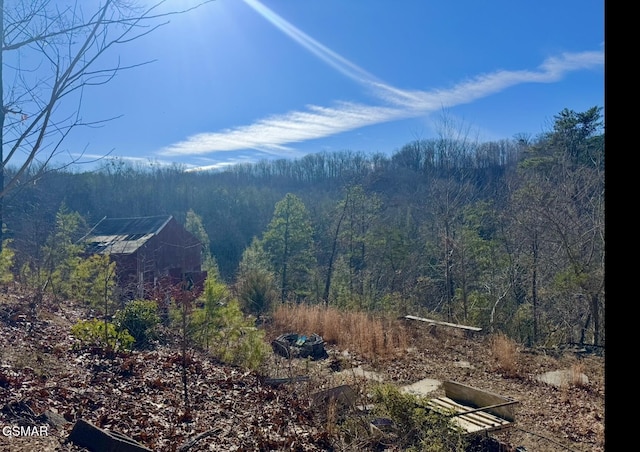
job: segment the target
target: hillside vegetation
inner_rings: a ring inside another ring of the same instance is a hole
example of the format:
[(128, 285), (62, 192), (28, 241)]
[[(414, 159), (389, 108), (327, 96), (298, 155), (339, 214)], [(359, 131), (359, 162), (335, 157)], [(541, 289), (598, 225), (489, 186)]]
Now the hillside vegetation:
[(549, 133), (493, 142), (478, 142), (450, 125), (439, 138), (413, 141), (389, 156), (348, 151), (312, 154), (297, 160), (280, 160), (238, 165), (219, 172), (193, 173), (178, 167), (134, 167), (117, 160), (108, 160), (98, 172), (47, 171), (35, 180), (24, 174), (24, 184), (6, 196), (4, 213), (6, 248), (14, 255), (10, 270), (17, 283), (76, 299), (79, 295), (55, 281), (72, 270), (73, 247), (104, 216), (119, 218), (170, 214), (202, 240), (206, 265), (216, 267), (222, 281), (236, 290), (245, 311), (258, 315), (274, 302), (302, 302), (344, 308), (438, 317), (506, 334), (521, 344), (550, 346), (571, 343), (605, 345), (604, 236), (604, 138), (601, 108), (595, 107), (584, 112), (560, 111)]
[[(515, 422), (511, 428), (489, 436), (502, 444), (534, 451), (604, 451), (604, 361), (601, 355), (558, 350), (525, 349), (503, 338), (482, 335), (470, 337), (442, 326), (433, 329), (413, 323), (369, 317), (362, 313), (342, 314), (328, 310), (326, 316), (370, 330), (372, 335), (339, 333), (325, 345), (330, 356), (324, 360), (285, 359), (270, 353), (257, 371), (224, 363), (201, 349), (190, 349), (186, 366), (190, 408), (186, 412), (182, 389), (182, 358), (179, 338), (169, 335), (151, 349), (104, 355), (104, 350), (77, 348), (77, 340), (68, 333), (73, 324), (91, 314), (84, 306), (73, 303), (45, 301), (37, 318), (31, 317), (20, 294), (2, 294), (0, 313), (0, 425), (48, 425), (48, 437), (0, 437), (0, 451), (77, 451), (84, 450), (65, 441), (78, 418), (107, 429), (120, 432), (154, 450), (171, 452), (199, 437), (188, 450), (291, 450), (326, 451), (405, 450), (402, 435), (380, 437), (362, 426), (376, 414), (363, 415), (343, 407), (313, 403), (313, 393), (348, 383), (357, 393), (357, 404), (371, 404), (376, 388), (389, 384), (397, 389), (425, 378), (457, 381), (518, 400)], [(322, 330), (321, 317), (316, 309), (291, 311), (282, 308), (265, 330), (265, 341), (280, 334), (286, 326), (293, 330), (324, 331), (331, 337), (329, 324)], [(540, 382), (536, 377), (540, 373), (569, 368), (588, 377), (588, 382), (578, 378), (558, 387)], [(275, 386), (267, 384), (266, 377), (307, 376), (306, 381)], [(398, 338), (393, 344), (376, 345), (376, 331)], [(417, 450), (466, 450), (445, 441), (440, 449), (426, 448)], [(485, 446), (467, 450), (497, 450), (485, 440)], [(362, 369), (375, 374), (375, 379), (363, 377)], [(443, 396), (441, 388), (428, 396)]]
[[(118, 431), (156, 450), (378, 450), (491, 451), (491, 443), (473, 444), (400, 389), (423, 379), (452, 380), (519, 400), (516, 427), (492, 435), (490, 439), (529, 450), (604, 450), (604, 392), (605, 308), (604, 135), (600, 107), (581, 112), (562, 110), (548, 133), (480, 144), (458, 130), (447, 129), (439, 138), (412, 142), (390, 156), (347, 151), (235, 166), (219, 172), (194, 173), (178, 167), (141, 168), (112, 159), (94, 172), (47, 170), (16, 174), (19, 183), (3, 197), (3, 241), (0, 257), (0, 419), (3, 425), (47, 425), (56, 433), (43, 439), (0, 437), (10, 450), (32, 450), (35, 439), (40, 450), (75, 450), (63, 441), (79, 418)], [(181, 281), (172, 286), (159, 284), (142, 299), (132, 300), (122, 294), (140, 292), (119, 282), (112, 255), (86, 255), (83, 238), (102, 217), (124, 218), (172, 214), (202, 245), (202, 266), (208, 275), (203, 288)], [(270, 349), (274, 337), (290, 332), (324, 337), (328, 359), (281, 359)], [(314, 393), (347, 383), (360, 407), (374, 406), (380, 412), (363, 412), (318, 402)], [(392, 419), (390, 431), (373, 430), (366, 415)], [(539, 379), (541, 374), (559, 371), (569, 376), (559, 386)], [(406, 314), (440, 321), (437, 326), (406, 321)], [(475, 327), (480, 333), (466, 333), (443, 322)], [(274, 385), (273, 378), (292, 378), (296, 381)]]

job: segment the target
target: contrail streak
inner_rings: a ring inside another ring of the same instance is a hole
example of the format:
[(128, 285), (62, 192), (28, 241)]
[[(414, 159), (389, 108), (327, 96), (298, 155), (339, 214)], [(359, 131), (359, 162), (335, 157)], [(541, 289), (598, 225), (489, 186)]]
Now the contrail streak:
[(604, 50), (561, 54), (547, 59), (536, 70), (500, 70), (470, 78), (446, 89), (418, 90), (403, 90), (389, 85), (315, 40), (265, 6), (257, 0), (243, 0), (247, 5), (301, 46), (345, 76), (370, 90), (384, 105), (368, 105), (352, 102), (341, 102), (331, 107), (309, 105), (302, 111), (293, 111), (265, 118), (248, 125), (240, 126), (211, 133), (200, 133), (160, 150), (159, 155), (199, 155), (217, 152), (253, 149), (275, 155), (290, 155), (296, 152), (286, 145), (329, 136), (371, 125), (419, 116), (430, 112), (471, 102), (519, 84), (530, 83), (550, 83), (559, 80), (568, 72), (596, 67), (604, 64)]
[(344, 75), (358, 83), (367, 86), (372, 89), (377, 96), (394, 103), (398, 103), (404, 98), (411, 99), (411, 94), (390, 86), (350, 61), (328, 48), (311, 37), (256, 0), (243, 0), (246, 4), (297, 43), (326, 63)]

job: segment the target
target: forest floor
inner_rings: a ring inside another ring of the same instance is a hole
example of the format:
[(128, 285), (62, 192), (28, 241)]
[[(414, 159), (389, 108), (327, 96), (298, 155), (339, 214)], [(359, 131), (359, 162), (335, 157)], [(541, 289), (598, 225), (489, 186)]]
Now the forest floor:
[[(384, 449), (370, 437), (351, 438), (350, 446), (335, 422), (340, 416), (324, 405), (312, 404), (313, 393), (348, 383), (355, 390), (362, 405), (366, 405), (368, 388), (380, 381), (405, 386), (427, 378), (437, 381), (451, 380), (517, 400), (515, 422), (507, 429), (489, 435), (515, 450), (600, 452), (605, 450), (605, 356), (574, 350), (517, 350), (515, 365), (506, 375), (491, 351), (491, 338), (484, 335), (469, 336), (458, 330), (444, 327), (430, 328), (415, 321), (405, 326), (411, 345), (390, 358), (366, 359), (327, 343), (329, 358), (322, 360), (284, 359), (274, 354), (261, 374), (222, 364), (197, 351), (189, 354), (187, 380), (189, 412), (185, 412), (180, 348), (168, 346), (109, 357), (74, 349), (70, 328), (75, 322), (86, 317), (86, 311), (70, 303), (43, 303), (35, 320), (29, 315), (26, 302), (19, 294), (0, 294), (0, 451), (85, 451), (67, 440), (76, 420), (83, 419), (99, 427), (127, 435), (150, 449), (160, 451), (255, 451), (300, 451), (397, 450), (391, 443)], [(558, 386), (540, 381), (537, 375), (558, 370), (570, 370), (585, 377)], [(46, 435), (26, 437), (13, 436), (13, 426), (42, 426)], [(273, 386), (266, 381), (265, 374), (273, 378), (304, 377), (304, 381)], [(429, 396), (440, 397), (444, 391), (438, 386)], [(268, 331), (269, 340), (284, 332)]]

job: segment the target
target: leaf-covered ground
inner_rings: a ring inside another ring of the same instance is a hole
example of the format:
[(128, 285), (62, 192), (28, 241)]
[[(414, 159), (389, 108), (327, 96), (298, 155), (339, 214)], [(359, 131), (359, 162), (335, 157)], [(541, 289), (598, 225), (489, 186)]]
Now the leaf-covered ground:
[[(269, 450), (294, 451), (356, 450), (367, 444), (367, 438), (352, 440), (351, 450), (328, 419), (341, 416), (327, 412), (329, 407), (312, 403), (312, 393), (346, 383), (358, 391), (361, 404), (367, 405), (366, 393), (372, 382), (349, 369), (368, 369), (384, 381), (405, 385), (426, 378), (457, 381), (518, 400), (516, 420), (511, 429), (491, 434), (505, 444), (524, 447), (528, 451), (604, 451), (604, 357), (595, 355), (566, 352), (518, 351), (516, 372), (509, 376), (502, 374), (485, 336), (467, 337), (457, 331), (428, 329), (418, 324), (406, 325), (413, 345), (396, 356), (377, 360), (364, 359), (350, 351), (328, 346), (329, 358), (321, 361), (285, 360), (274, 355), (269, 361), (268, 376), (281, 377), (296, 375), (310, 377), (307, 381), (276, 386), (267, 384), (264, 376), (220, 363), (203, 354), (191, 352), (187, 375), (189, 412), (186, 411), (182, 379), (182, 357), (177, 347), (165, 346), (153, 350), (112, 357), (74, 349), (69, 327), (87, 315), (83, 310), (69, 303), (44, 303), (36, 320), (29, 315), (26, 300), (15, 294), (1, 294), (0, 299), (0, 427), (30, 425), (47, 426), (48, 437), (16, 437), (0, 433), (0, 451), (78, 451), (82, 449), (66, 441), (75, 421), (81, 418), (98, 426), (125, 434), (151, 449), (161, 451), (184, 450), (195, 451)], [(539, 382), (535, 376), (548, 371), (570, 368), (579, 369), (588, 377), (588, 384), (557, 387)], [(432, 395), (442, 395), (439, 388)]]

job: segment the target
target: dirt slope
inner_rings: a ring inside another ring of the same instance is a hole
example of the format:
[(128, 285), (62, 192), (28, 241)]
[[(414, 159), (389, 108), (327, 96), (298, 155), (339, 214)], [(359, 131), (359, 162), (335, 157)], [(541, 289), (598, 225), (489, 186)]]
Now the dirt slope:
[[(401, 384), (428, 378), (439, 380), (451, 380), (515, 399), (519, 401), (516, 407), (516, 420), (512, 428), (491, 434), (506, 444), (525, 447), (529, 451), (604, 451), (604, 404), (605, 400), (604, 371), (604, 357), (572, 351), (528, 350), (518, 349), (514, 368), (513, 372), (505, 373), (492, 353), (491, 338), (486, 336), (468, 337), (462, 332), (439, 328), (434, 330), (416, 325), (412, 328), (415, 347), (406, 357), (380, 369), (388, 378)], [(542, 374), (560, 370), (578, 372), (587, 377), (588, 383), (576, 380), (578, 384), (569, 383), (560, 387), (540, 382), (537, 377)], [(441, 390), (434, 392), (434, 396), (445, 395)]]
[[(554, 354), (521, 350), (517, 355), (517, 368), (510, 376), (503, 375), (490, 348), (489, 338), (482, 336), (469, 338), (460, 332), (443, 328), (427, 329), (419, 325), (409, 326), (412, 347), (393, 358), (374, 362), (360, 358), (351, 352), (327, 346), (330, 358), (322, 361), (284, 360), (274, 355), (269, 362), (271, 376), (306, 375), (309, 381), (290, 385), (270, 386), (262, 377), (235, 367), (226, 366), (198, 353), (191, 355), (187, 377), (189, 413), (185, 413), (180, 354), (170, 347), (109, 358), (73, 350), (73, 339), (69, 334), (70, 326), (87, 313), (69, 303), (44, 305), (37, 319), (30, 318), (24, 299), (15, 294), (2, 294), (0, 298), (0, 428), (22, 425), (46, 426), (48, 435), (41, 437), (15, 437), (0, 433), (0, 451), (76, 451), (81, 449), (65, 441), (76, 419), (82, 418), (101, 427), (123, 433), (154, 450), (176, 450), (198, 434), (208, 433), (187, 450), (193, 451), (216, 450), (298, 450), (303, 451), (346, 450), (329, 437), (321, 411), (327, 407), (311, 407), (310, 394), (345, 382), (364, 392), (374, 382), (348, 373), (349, 368), (369, 369), (383, 380), (403, 386), (425, 378), (456, 381), (516, 399), (519, 403), (513, 428), (493, 435), (505, 444), (524, 447), (529, 451), (604, 451), (604, 357), (566, 352)], [(571, 368), (578, 369), (588, 377), (588, 384), (555, 387), (538, 381), (535, 376), (544, 372)]]

